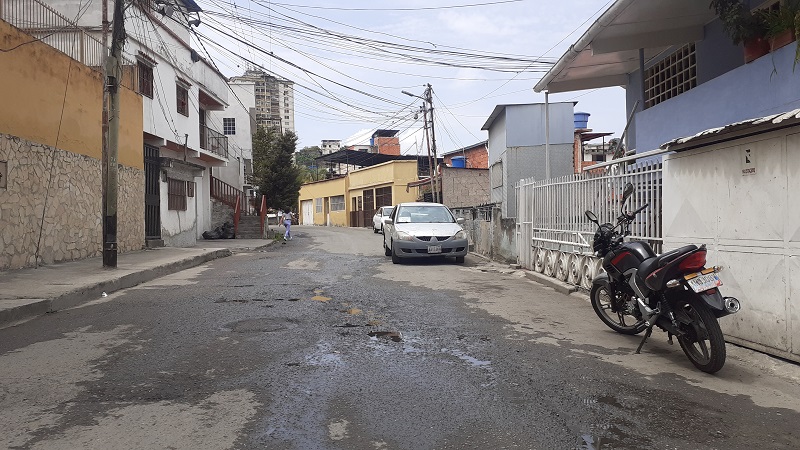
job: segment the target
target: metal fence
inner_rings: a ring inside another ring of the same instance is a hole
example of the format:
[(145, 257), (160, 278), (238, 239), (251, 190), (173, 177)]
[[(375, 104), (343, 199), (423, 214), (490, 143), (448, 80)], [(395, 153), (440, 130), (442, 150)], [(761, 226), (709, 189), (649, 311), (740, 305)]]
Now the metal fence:
[(662, 167), (660, 161), (644, 161), (633, 164), (609, 166), (607, 170), (602, 169), (546, 180), (536, 181), (532, 179), (522, 180), (516, 187), (518, 206), (517, 237), (519, 261), (523, 267), (578, 285), (588, 288), (593, 277), (602, 269), (599, 260), (591, 251), (592, 238), (597, 227), (586, 219), (584, 212), (589, 209), (596, 214), (601, 222), (615, 222), (621, 211), (622, 192), (626, 183), (631, 182), (636, 189), (625, 208), (630, 212), (647, 203), (649, 207), (639, 214), (631, 226), (630, 239), (648, 241), (656, 252), (662, 252), (661, 219), (662, 187)]
[[(70, 57), (99, 72), (103, 72), (103, 63), (106, 52), (101, 41), (94, 36), (99, 32), (90, 32), (82, 28), (76, 23), (39, 0), (0, 0), (0, 18), (41, 42), (58, 50)], [(135, 91), (137, 78), (136, 63), (127, 58), (123, 57), (121, 63), (123, 67), (121, 85)]]

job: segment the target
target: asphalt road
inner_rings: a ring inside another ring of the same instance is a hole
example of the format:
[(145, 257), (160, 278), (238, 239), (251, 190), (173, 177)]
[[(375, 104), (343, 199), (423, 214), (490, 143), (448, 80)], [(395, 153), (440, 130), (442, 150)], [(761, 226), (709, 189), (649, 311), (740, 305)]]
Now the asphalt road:
[(470, 255), (462, 266), (449, 261), (420, 261), (394, 266), (381, 250), (381, 236), (362, 229), (295, 227), (295, 240), (257, 252), (241, 253), (0, 331), (0, 448), (43, 449), (202, 449), (349, 449), (518, 448), (769, 449), (800, 448), (800, 371), (797, 366), (729, 345), (729, 362), (714, 377), (695, 370), (677, 345), (668, 346), (665, 335), (657, 331), (639, 356), (633, 354), (639, 338), (615, 334), (601, 323), (584, 297), (563, 295), (526, 279), (521, 272)]

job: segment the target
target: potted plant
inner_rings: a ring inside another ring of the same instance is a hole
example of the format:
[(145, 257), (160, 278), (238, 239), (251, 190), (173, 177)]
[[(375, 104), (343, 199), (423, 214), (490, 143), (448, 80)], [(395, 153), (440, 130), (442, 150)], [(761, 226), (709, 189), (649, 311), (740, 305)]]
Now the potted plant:
[(766, 30), (765, 36), (770, 43), (772, 52), (796, 40), (796, 22), (800, 17), (800, 0), (787, 0), (777, 8), (768, 10), (761, 13), (761, 18), (765, 24)]
[(766, 38), (767, 27), (761, 14), (752, 14), (741, 0), (711, 0), (710, 5), (722, 22), (724, 31), (731, 39), (734, 44), (743, 44), (745, 62), (747, 63), (767, 54), (770, 50), (769, 42)]

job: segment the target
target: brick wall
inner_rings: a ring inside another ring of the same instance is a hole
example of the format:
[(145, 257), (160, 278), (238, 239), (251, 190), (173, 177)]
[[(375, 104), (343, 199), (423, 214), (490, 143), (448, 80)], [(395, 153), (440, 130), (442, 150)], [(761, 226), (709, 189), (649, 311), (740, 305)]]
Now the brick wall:
[(471, 168), (488, 169), (488, 152), (486, 144), (482, 143), (478, 146), (467, 149), (462, 152), (452, 153), (443, 157), (445, 164), (452, 166), (452, 157), (466, 156), (466, 167)]
[(400, 147), (399, 138), (395, 136), (396, 137), (374, 137), (374, 144), (377, 148), (377, 153), (382, 154), (400, 156)]

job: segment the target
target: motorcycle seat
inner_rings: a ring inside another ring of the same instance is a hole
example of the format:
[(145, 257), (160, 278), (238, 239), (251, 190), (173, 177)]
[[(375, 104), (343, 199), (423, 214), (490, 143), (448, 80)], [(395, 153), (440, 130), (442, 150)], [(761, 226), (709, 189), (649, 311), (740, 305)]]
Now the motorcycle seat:
[(666, 277), (671, 270), (660, 270), (681, 257), (699, 249), (696, 245), (687, 245), (660, 255), (653, 260), (648, 267), (649, 272), (641, 274), (648, 288), (655, 290), (661, 289), (666, 281)]
[(658, 269), (664, 267), (672, 261), (681, 256), (697, 249), (696, 245), (689, 245), (664, 253), (655, 257), (644, 260), (640, 265), (638, 270), (638, 274), (642, 279), (646, 279), (647, 277)]

